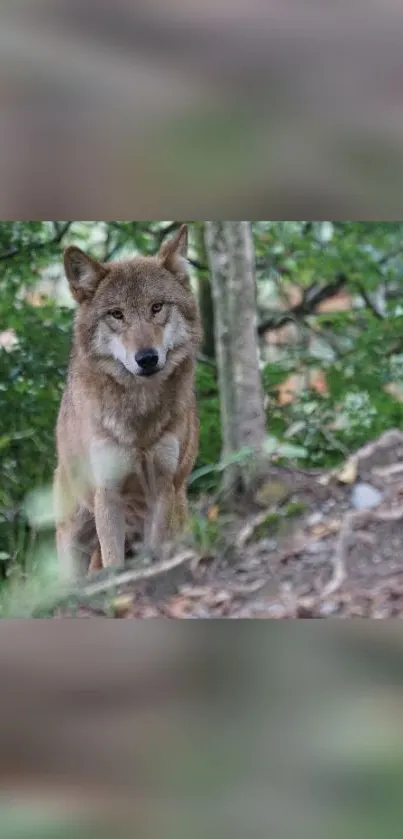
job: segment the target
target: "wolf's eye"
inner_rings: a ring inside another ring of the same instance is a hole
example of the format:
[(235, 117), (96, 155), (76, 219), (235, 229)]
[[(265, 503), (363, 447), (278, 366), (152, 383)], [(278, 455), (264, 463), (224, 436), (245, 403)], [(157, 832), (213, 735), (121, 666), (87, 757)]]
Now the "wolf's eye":
[(160, 312), (163, 306), (163, 303), (155, 303), (151, 306), (151, 310), (152, 314), (156, 314)]
[(113, 309), (108, 312), (109, 315), (118, 320), (122, 320), (123, 318), (123, 312), (119, 309)]

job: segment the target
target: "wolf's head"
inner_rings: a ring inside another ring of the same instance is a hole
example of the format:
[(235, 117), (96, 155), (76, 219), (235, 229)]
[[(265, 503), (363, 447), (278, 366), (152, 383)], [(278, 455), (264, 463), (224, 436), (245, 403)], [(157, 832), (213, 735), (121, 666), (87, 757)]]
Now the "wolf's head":
[(166, 376), (190, 355), (194, 356), (201, 337), (201, 328), (197, 305), (189, 283), (187, 256), (187, 225), (182, 225), (173, 238), (163, 244), (155, 257), (139, 257), (104, 264), (96, 261), (75, 246), (67, 247), (64, 256), (65, 270), (72, 294), (78, 304), (76, 327), (80, 346), (91, 359), (98, 360), (103, 368), (120, 379), (129, 375), (143, 377)]

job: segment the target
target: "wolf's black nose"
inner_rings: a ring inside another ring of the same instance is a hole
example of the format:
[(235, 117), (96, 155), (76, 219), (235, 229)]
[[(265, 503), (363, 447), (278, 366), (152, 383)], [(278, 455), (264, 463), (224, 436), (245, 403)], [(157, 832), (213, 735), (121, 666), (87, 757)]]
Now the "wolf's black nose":
[(135, 354), (135, 360), (138, 365), (144, 372), (148, 373), (155, 370), (159, 359), (157, 351), (152, 348), (141, 350)]

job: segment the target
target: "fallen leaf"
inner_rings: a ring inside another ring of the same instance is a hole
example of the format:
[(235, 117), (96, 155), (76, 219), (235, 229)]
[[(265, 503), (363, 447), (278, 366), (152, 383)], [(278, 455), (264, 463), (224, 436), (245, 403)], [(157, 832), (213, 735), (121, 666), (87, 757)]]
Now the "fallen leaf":
[(316, 370), (311, 373), (309, 380), (309, 384), (312, 389), (323, 395), (329, 394), (328, 388), (327, 379), (324, 371), (320, 370)]
[(292, 403), (303, 388), (304, 384), (304, 376), (302, 375), (294, 374), (289, 376), (286, 380), (279, 385), (277, 389), (277, 401), (280, 406), (285, 406)]
[(210, 507), (207, 512), (207, 519), (212, 522), (216, 522), (218, 520), (219, 512), (219, 506), (217, 505), (213, 505), (215, 506)]
[(339, 531), (342, 523), (341, 519), (333, 519), (313, 526), (310, 530), (310, 534), (314, 536), (319, 539), (335, 533)]
[(349, 485), (354, 483), (357, 477), (358, 467), (358, 462), (356, 457), (350, 457), (345, 463), (341, 469), (335, 473), (335, 476), (340, 483), (347, 484)]
[(133, 595), (121, 595), (113, 599), (111, 606), (113, 613), (116, 618), (120, 618), (125, 617), (129, 613), (132, 608), (133, 604)]
[(172, 618), (181, 619), (186, 618), (190, 616), (192, 612), (192, 605), (189, 601), (189, 599), (182, 596), (178, 596), (173, 599), (165, 606), (163, 606), (163, 611), (167, 616)]

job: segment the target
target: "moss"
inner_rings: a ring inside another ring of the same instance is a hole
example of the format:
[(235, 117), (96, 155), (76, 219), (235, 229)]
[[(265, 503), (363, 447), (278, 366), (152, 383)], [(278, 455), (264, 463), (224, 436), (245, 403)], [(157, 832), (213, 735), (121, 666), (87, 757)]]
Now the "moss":
[[(215, 369), (204, 364), (198, 364), (196, 371), (196, 392), (198, 411), (200, 423), (199, 440), (199, 453), (195, 469), (215, 464), (220, 460), (222, 440), (221, 434), (220, 408)], [(211, 473), (202, 484), (198, 482), (197, 491), (204, 489), (208, 490), (214, 488), (217, 484), (218, 479), (216, 473)]]
[(255, 502), (264, 508), (276, 504), (280, 504), (285, 498), (289, 492), (287, 485), (283, 482), (279, 480), (272, 480), (270, 479), (261, 485), (254, 495)]
[(257, 541), (265, 538), (277, 536), (277, 537), (286, 536), (290, 527), (288, 519), (302, 515), (307, 509), (307, 505), (302, 502), (295, 501), (285, 506), (278, 511), (273, 510), (269, 511), (261, 523), (256, 528), (253, 533), (253, 540)]
[(280, 513), (272, 511), (267, 514), (261, 523), (255, 528), (253, 535), (253, 539), (257, 541), (257, 540), (277, 535), (279, 533), (282, 523), (282, 517)]
[(296, 517), (302, 515), (307, 512), (308, 508), (307, 504), (303, 502), (296, 501), (290, 503), (286, 505), (282, 511), (283, 515), (287, 517)]

